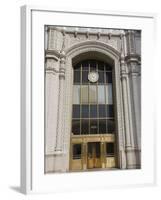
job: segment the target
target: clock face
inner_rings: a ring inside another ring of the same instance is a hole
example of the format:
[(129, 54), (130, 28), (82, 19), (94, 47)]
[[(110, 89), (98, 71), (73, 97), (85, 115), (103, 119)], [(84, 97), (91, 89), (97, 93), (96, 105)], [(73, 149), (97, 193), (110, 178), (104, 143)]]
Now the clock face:
[(88, 76), (88, 80), (91, 82), (97, 82), (99, 78), (99, 74), (95, 71), (91, 71), (93, 72), (89, 72)]

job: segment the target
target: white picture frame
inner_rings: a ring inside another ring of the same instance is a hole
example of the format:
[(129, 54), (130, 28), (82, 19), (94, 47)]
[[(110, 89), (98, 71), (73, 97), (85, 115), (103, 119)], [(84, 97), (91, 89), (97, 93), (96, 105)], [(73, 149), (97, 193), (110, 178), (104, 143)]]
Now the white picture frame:
[[(33, 193), (61, 192), (66, 191), (71, 191), (91, 189), (105, 189), (113, 187), (150, 185), (154, 185), (156, 181), (156, 166), (155, 149), (156, 143), (155, 138), (153, 92), (154, 81), (151, 66), (155, 66), (154, 60), (155, 52), (155, 22), (156, 18), (155, 14), (140, 13), (108, 12), (109, 11), (91, 10), (58, 10), (54, 8), (49, 8), (33, 6), (23, 6), (21, 9), (21, 191), (26, 194)], [(83, 173), (49, 174), (44, 174), (44, 33), (43, 28), (45, 24), (55, 25), (96, 27), (111, 28), (138, 29), (142, 30), (142, 168), (139, 170), (127, 170), (109, 171), (96, 172), (92, 173), (87, 172)], [(87, 20), (81, 20), (84, 16)], [(77, 185), (73, 183), (77, 181)]]

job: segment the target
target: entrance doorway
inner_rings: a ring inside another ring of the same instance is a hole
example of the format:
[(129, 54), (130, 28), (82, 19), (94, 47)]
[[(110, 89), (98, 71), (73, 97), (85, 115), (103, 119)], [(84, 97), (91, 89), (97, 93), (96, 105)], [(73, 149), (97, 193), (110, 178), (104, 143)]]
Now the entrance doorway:
[(111, 168), (116, 167), (116, 161), (115, 147), (115, 119), (114, 112), (113, 89), (113, 78), (114, 74), (113, 67), (107, 63), (93, 59), (89, 60), (84, 60), (73, 67), (73, 95), (72, 118), (71, 137), (70, 160), (70, 171), (83, 170), (105, 168)]
[(101, 155), (100, 146), (100, 142), (89, 142), (88, 145), (87, 160), (87, 167), (88, 169), (97, 168), (101, 168)]

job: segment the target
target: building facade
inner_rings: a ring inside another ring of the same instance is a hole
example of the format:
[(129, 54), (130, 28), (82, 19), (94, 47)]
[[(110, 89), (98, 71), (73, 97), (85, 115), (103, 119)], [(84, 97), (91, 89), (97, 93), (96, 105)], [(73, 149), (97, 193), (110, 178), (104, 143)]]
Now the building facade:
[(101, 169), (136, 169), (141, 168), (141, 32), (136, 30), (99, 29), (93, 28), (45, 26), (45, 31), (45, 173), (81, 171)]

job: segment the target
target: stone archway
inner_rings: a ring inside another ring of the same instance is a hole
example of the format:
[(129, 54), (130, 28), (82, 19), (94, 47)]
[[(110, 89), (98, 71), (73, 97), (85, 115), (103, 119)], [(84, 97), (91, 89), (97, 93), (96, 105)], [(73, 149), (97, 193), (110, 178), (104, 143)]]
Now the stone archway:
[(68, 49), (64, 50), (66, 60), (65, 65), (66, 74), (65, 77), (65, 97), (64, 95), (65, 101), (65, 108), (64, 106), (65, 112), (64, 110), (65, 116), (64, 115), (65, 128), (64, 126), (65, 131), (63, 148), (66, 155), (65, 163), (67, 171), (69, 170), (69, 148), (70, 144), (71, 126), (71, 121), (72, 99), (72, 89), (73, 71), (72, 67), (73, 63), (75, 63), (85, 58), (90, 58), (94, 57), (100, 59), (113, 65), (115, 74), (115, 84), (114, 82), (116, 101), (116, 111), (117, 127), (117, 131), (118, 163), (118, 167), (121, 168), (126, 168), (125, 144), (124, 127), (123, 108), (121, 83), (120, 76), (120, 53), (118, 52), (110, 46), (104, 43), (95, 41), (86, 41), (73, 46)]

